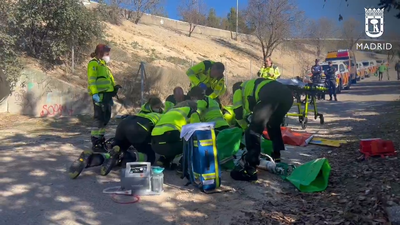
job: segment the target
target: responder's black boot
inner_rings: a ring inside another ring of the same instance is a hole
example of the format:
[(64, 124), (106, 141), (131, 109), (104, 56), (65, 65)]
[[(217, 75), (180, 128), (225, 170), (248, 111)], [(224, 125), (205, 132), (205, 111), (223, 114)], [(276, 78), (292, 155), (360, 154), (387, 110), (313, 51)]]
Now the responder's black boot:
[(258, 179), (256, 167), (254, 166), (250, 166), (250, 165), (245, 159), (246, 154), (244, 154), (238, 162), (238, 163), (235, 167), (230, 173), (231, 177), (235, 180), (248, 181), (255, 181)]
[(117, 163), (119, 159), (120, 153), (120, 148), (119, 146), (115, 146), (109, 151), (110, 152), (105, 154), (105, 158), (104, 162), (101, 167), (101, 171), (100, 172), (102, 176), (104, 176), (108, 175), (108, 174)]
[(160, 156), (156, 163), (157, 166), (163, 167), (167, 169), (170, 169), (171, 166), (171, 162), (164, 156)]
[(106, 141), (104, 137), (99, 138), (97, 137), (93, 137), (92, 135), (91, 139), (92, 145), (92, 150), (95, 152), (105, 152), (103, 153), (107, 152), (106, 145), (105, 141)]
[(332, 101), (332, 95), (329, 95), (330, 97), (329, 101)]
[(280, 152), (277, 152), (273, 151), (272, 153), (272, 157), (275, 162), (277, 163), (281, 162), (281, 156)]
[(90, 162), (92, 157), (93, 157), (93, 151), (91, 150), (86, 150), (84, 151), (83, 151), (77, 160), (72, 163), (69, 169), (69, 175), (71, 179), (74, 179), (78, 177), (83, 170), (84, 169), (87, 167)]
[(337, 96), (335, 94), (334, 99), (336, 101), (338, 101)]

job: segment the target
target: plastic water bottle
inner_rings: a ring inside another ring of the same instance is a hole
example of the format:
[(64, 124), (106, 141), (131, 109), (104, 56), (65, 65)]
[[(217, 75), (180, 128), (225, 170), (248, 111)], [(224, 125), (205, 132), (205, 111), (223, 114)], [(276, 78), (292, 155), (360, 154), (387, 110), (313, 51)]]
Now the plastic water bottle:
[(261, 169), (269, 171), (273, 173), (277, 172), (276, 171), (276, 163), (273, 162), (262, 158), (260, 159), (260, 163), (257, 167)]

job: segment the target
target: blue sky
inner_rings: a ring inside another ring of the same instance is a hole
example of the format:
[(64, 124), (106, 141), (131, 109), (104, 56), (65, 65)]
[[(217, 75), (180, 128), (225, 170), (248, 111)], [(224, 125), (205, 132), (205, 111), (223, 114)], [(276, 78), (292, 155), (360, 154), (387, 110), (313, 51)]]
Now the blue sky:
[[(347, 2), (344, 0), (326, 0), (324, 7), (324, 0), (297, 0), (299, 8), (306, 13), (307, 17), (317, 19), (321, 17), (326, 17), (335, 21), (338, 21), (338, 15), (340, 14), (345, 18), (353, 17), (356, 19), (362, 24), (364, 23), (364, 8), (377, 8), (378, 6), (379, 0), (348, 0)], [(231, 7), (236, 7), (236, 0), (203, 0), (207, 6), (207, 8), (215, 8), (218, 16), (225, 17), (229, 11)], [(173, 19), (181, 19), (178, 14), (177, 9), (181, 1), (179, 0), (164, 0), (165, 3), (164, 7), (168, 13), (169, 17)], [(385, 33), (390, 30), (393, 31), (395, 26), (400, 20), (394, 19), (395, 12), (385, 12)], [(245, 8), (247, 4), (247, 0), (239, 0), (239, 8)], [(364, 30), (364, 27), (360, 27), (361, 31)]]

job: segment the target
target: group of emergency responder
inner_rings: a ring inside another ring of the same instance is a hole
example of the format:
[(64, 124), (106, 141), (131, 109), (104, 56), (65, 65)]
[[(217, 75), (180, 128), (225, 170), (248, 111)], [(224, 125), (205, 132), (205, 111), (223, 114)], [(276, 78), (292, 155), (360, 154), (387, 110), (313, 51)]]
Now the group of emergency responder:
[[(221, 130), (234, 126), (238, 126), (244, 130), (245, 143), (247, 151), (241, 159), (242, 161), (231, 173), (232, 178), (238, 180), (257, 180), (256, 167), (259, 163), (259, 157), (261, 150), (261, 135), (266, 128), (273, 145), (272, 157), (276, 162), (280, 162), (280, 151), (285, 149), (280, 127), (283, 120), (293, 103), (292, 93), (290, 89), (276, 80), (280, 75), (278, 67), (273, 64), (270, 58), (266, 59), (265, 63), (258, 73), (259, 78), (236, 83), (232, 86), (233, 96), (233, 106), (222, 106), (218, 98), (225, 93), (227, 89), (224, 78), (224, 65), (220, 62), (215, 62), (208, 60), (199, 63), (190, 68), (186, 73), (192, 86), (186, 96), (181, 87), (177, 87), (173, 90), (173, 94), (167, 97), (165, 104), (157, 97), (151, 97), (141, 108), (139, 114), (127, 116), (118, 124), (115, 135), (111, 143), (106, 143), (104, 136), (106, 126), (109, 122), (113, 103), (112, 98), (121, 87), (116, 85), (112, 74), (107, 65), (110, 59), (110, 47), (100, 43), (96, 48), (88, 65), (88, 90), (93, 99), (95, 124), (91, 133), (92, 149), (83, 151), (79, 157), (71, 166), (69, 170), (70, 177), (75, 179), (86, 167), (101, 166), (101, 175), (107, 175), (113, 167), (120, 163), (122, 154), (122, 163), (136, 160), (143, 155), (147, 162), (161, 165), (167, 168), (173, 168), (173, 163), (183, 152), (183, 144), (180, 134), (183, 126), (190, 123), (205, 122), (215, 122), (216, 135)], [(130, 146), (134, 147), (140, 154), (129, 151)], [(161, 157), (156, 159), (156, 153)]]

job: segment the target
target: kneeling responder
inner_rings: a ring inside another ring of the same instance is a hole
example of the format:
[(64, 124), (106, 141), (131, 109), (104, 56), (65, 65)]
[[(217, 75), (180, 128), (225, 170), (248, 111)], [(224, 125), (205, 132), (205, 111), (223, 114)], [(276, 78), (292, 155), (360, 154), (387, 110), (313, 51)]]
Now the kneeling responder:
[[(155, 162), (155, 155), (152, 153), (150, 145), (150, 134), (154, 125), (160, 118), (162, 114), (156, 113), (140, 113), (135, 116), (128, 116), (120, 122), (117, 128), (114, 140), (110, 147), (119, 146), (118, 150), (113, 148), (110, 152), (112, 156), (119, 152), (123, 152), (132, 145), (140, 152), (147, 154), (148, 161)], [(94, 152), (89, 150), (87, 151), (83, 151), (77, 160), (73, 162), (69, 169), (69, 174), (72, 179), (74, 179), (80, 175), (84, 168), (93, 167), (102, 165), (104, 161), (104, 157), (109, 158), (108, 154), (105, 150), (105, 154)], [(150, 101), (148, 103), (148, 108), (152, 110), (158, 110), (160, 99), (155, 97)], [(146, 135), (145, 128), (148, 130), (148, 138), (145, 142), (142, 137)], [(106, 171), (106, 170), (102, 168), (101, 172)], [(126, 147), (128, 145), (128, 141), (131, 143)], [(115, 164), (114, 156), (113, 160)], [(108, 174), (109, 172), (103, 174)]]
[(87, 68), (88, 80), (88, 87), (89, 95), (92, 96), (94, 108), (94, 116), (95, 122), (93, 126), (94, 128), (91, 132), (92, 151), (99, 152), (105, 152), (105, 128), (110, 120), (113, 101), (112, 97), (116, 96), (118, 88), (115, 84), (114, 78), (107, 64), (110, 60), (110, 54), (111, 48), (103, 44), (99, 44), (91, 55), (92, 58), (89, 63)]
[(195, 65), (189, 69), (186, 73), (189, 78), (191, 83), (191, 87), (198, 86), (202, 88), (202, 89), (206, 91), (206, 95), (215, 100), (221, 105), (220, 102), (219, 97), (223, 95), (226, 91), (226, 87), (224, 77), (224, 73), (223, 75), (225, 69), (224, 65), (220, 62), (216, 62), (208, 60), (203, 61), (199, 63), (200, 64)]
[(335, 101), (337, 101), (336, 90), (336, 81), (337, 77), (336, 76), (336, 70), (333, 66), (331, 61), (329, 61), (328, 66), (329, 67), (325, 70), (326, 80), (327, 85), (330, 98), (329, 101), (332, 101), (332, 96), (333, 96)]
[(229, 128), (229, 125), (225, 120), (222, 113), (218, 102), (209, 97), (204, 95), (204, 91), (198, 86), (193, 88), (189, 91), (188, 95), (190, 96), (191, 100), (193, 100), (197, 102), (197, 112), (198, 112), (200, 116), (200, 120), (203, 122), (215, 122), (215, 130), (217, 135), (221, 130), (228, 128)]
[(190, 123), (196, 123), (201, 121), (197, 112), (197, 106), (196, 102), (192, 101), (184, 101), (179, 103), (172, 109), (165, 113), (157, 123), (153, 130), (151, 134), (152, 138), (151, 144), (153, 151), (161, 156), (158, 163), (162, 164), (165, 168), (169, 168), (172, 161), (176, 156), (183, 153), (183, 143), (180, 134), (183, 126)]
[[(266, 127), (273, 145), (273, 150), (272, 157), (276, 162), (280, 162), (280, 151), (285, 149), (282, 137), (280, 126), (285, 116), (290, 109), (293, 103), (292, 91), (288, 87), (277, 81), (262, 78), (258, 78), (242, 83), (239, 89), (235, 90), (233, 98), (234, 110), (236, 119), (241, 127), (245, 129), (245, 141), (247, 152), (242, 159), (240, 164), (231, 172), (231, 177), (236, 180), (257, 180), (256, 167), (259, 163), (259, 158), (261, 150), (261, 136)], [(244, 112), (252, 112), (250, 125), (248, 126), (247, 121), (244, 117)]]
[(275, 80), (279, 78), (281, 74), (280, 73), (279, 68), (275, 65), (273, 63), (270, 57), (267, 57), (263, 66), (258, 73), (258, 77)]
[(155, 125), (161, 118), (162, 114), (158, 113), (151, 113), (143, 114), (140, 113), (135, 116), (131, 116), (124, 119), (118, 124), (115, 135), (114, 141), (111, 146), (110, 157), (106, 158), (101, 168), (101, 175), (106, 176), (116, 164), (119, 158), (120, 153), (125, 154), (130, 146), (132, 146), (139, 152), (145, 154), (147, 159), (146, 161), (154, 164), (156, 157), (154, 152), (151, 146), (151, 133)]
[(175, 87), (173, 91), (173, 95), (170, 95), (166, 98), (164, 112), (166, 112), (171, 109), (178, 103), (186, 100), (190, 100), (189, 96), (188, 95), (184, 95), (184, 92), (182, 88), (180, 87)]
[(160, 99), (161, 98), (159, 98), (155, 96), (150, 96), (148, 100), (144, 105), (143, 104), (139, 112), (140, 113), (144, 114), (149, 113), (155, 112), (156, 113), (162, 113), (164, 105)]

